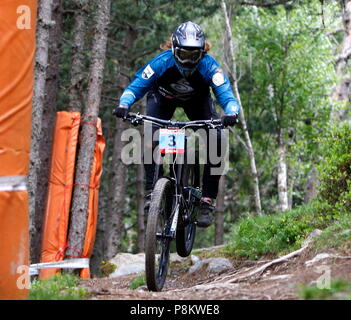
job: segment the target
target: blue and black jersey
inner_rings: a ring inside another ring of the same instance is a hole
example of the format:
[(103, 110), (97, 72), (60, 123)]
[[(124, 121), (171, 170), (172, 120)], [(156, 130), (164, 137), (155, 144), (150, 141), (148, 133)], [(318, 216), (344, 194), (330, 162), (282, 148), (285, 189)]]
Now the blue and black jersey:
[(144, 96), (150, 90), (156, 90), (164, 97), (170, 99), (176, 99), (180, 101), (186, 101), (197, 97), (210, 96), (210, 86), (218, 102), (226, 114), (237, 114), (241, 111), (238, 102), (234, 96), (229, 80), (224, 74), (218, 63), (212, 56), (205, 54), (198, 64), (197, 68), (189, 78), (184, 78), (178, 69), (171, 50), (166, 50), (151, 60), (143, 67), (137, 71), (129, 86), (125, 90), (120, 99), (120, 105), (126, 105), (130, 108), (132, 104)]

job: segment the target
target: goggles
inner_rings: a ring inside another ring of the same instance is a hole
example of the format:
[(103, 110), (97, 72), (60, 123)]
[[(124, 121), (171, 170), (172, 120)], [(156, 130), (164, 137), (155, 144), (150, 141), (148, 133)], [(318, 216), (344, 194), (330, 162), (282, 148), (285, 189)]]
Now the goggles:
[(191, 64), (195, 64), (201, 59), (203, 51), (202, 49), (196, 49), (190, 50), (177, 47), (175, 49), (175, 56), (177, 59), (181, 64), (185, 64), (189, 63)]

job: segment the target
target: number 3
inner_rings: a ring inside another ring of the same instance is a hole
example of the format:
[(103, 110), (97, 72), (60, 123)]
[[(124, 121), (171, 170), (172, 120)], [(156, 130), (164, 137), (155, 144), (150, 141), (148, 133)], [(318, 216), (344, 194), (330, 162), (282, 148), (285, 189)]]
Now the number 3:
[(170, 141), (168, 145), (171, 147), (172, 147), (176, 146), (176, 142), (175, 135), (169, 135), (169, 137)]

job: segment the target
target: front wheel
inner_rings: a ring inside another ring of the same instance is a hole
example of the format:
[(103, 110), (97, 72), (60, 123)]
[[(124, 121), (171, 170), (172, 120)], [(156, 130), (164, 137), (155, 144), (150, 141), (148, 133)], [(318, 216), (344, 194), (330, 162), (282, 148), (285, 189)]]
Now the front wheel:
[(152, 193), (151, 201), (149, 210), (146, 230), (145, 247), (145, 266), (147, 287), (151, 291), (161, 291), (164, 285), (168, 269), (170, 254), (170, 247), (171, 237), (169, 236), (170, 222), (170, 218), (172, 211), (173, 194), (172, 191), (172, 184), (170, 180), (166, 178), (160, 178), (157, 182)]
[[(182, 221), (178, 222), (176, 237), (176, 247), (178, 255), (182, 257), (186, 257), (189, 256), (192, 250), (195, 238), (196, 228), (195, 219), (193, 219), (194, 215), (196, 216), (196, 212), (198, 208), (195, 203), (195, 199), (191, 194), (190, 188), (188, 192), (185, 196), (185, 201), (187, 202), (188, 208), (187, 216), (190, 221)], [(190, 187), (195, 188), (199, 187), (199, 168), (198, 164), (184, 164), (183, 174), (182, 181), (184, 187)]]

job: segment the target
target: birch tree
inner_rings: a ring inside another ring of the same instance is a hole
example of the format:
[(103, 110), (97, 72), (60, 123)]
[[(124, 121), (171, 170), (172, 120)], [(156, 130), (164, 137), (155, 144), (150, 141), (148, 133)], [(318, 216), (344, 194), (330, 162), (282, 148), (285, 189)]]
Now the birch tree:
[(255, 156), (247, 126), (244, 110), (241, 102), (240, 95), (238, 90), (237, 77), (235, 57), (234, 46), (234, 39), (232, 33), (230, 19), (225, 1), (221, 1), (221, 7), (223, 12), (225, 23), (226, 32), (228, 36), (228, 41), (230, 60), (230, 71), (233, 81), (233, 87), (235, 95), (238, 101), (241, 108), (240, 117), (240, 121), (245, 139), (245, 144), (248, 155), (250, 160), (250, 164), (253, 181), (254, 189), (254, 199), (256, 211), (256, 214), (261, 215), (262, 212), (260, 195), (258, 175), (256, 165)]
[[(274, 187), (277, 195), (274, 206), (277, 210), (289, 210), (293, 204), (295, 198), (290, 194), (295, 192), (294, 187), (301, 182), (301, 176), (305, 180), (316, 158), (318, 146), (314, 139), (320, 134), (329, 118), (331, 104), (326, 94), (334, 80), (333, 65), (329, 63), (332, 56), (332, 49), (328, 40), (321, 30), (321, 19), (314, 13), (321, 8), (318, 0), (298, 7), (287, 14), (283, 7), (275, 8), (274, 16), (267, 10), (260, 9), (254, 10), (242, 9), (240, 19), (236, 21), (235, 29), (239, 36), (241, 46), (239, 56), (240, 62), (247, 61), (245, 66), (250, 71), (245, 74), (246, 90), (242, 96), (244, 101), (252, 106), (251, 123), (255, 126), (253, 130), (257, 150), (261, 158), (261, 166), (271, 168), (261, 175), (262, 179), (277, 179)], [(239, 30), (245, 30), (245, 35), (241, 34)], [(313, 31), (315, 36), (310, 36)]]

